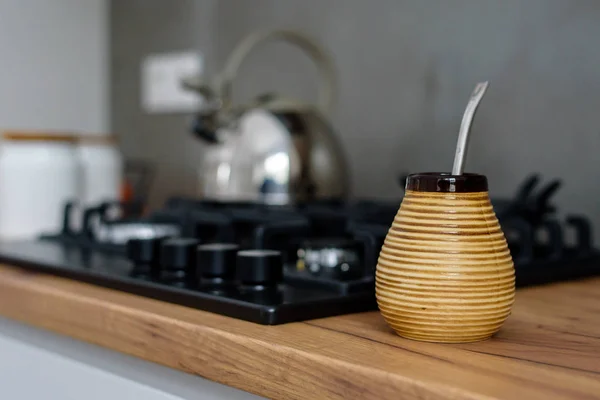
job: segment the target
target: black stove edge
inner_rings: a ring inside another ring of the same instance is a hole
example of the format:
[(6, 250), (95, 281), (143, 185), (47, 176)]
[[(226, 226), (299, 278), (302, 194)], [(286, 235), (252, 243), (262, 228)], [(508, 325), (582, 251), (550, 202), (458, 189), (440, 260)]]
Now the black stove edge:
[[(284, 303), (277, 305), (263, 305), (187, 289), (168, 286), (129, 277), (104, 275), (85, 270), (66, 268), (57, 261), (48, 262), (32, 256), (31, 252), (18, 252), (5, 250), (0, 252), (0, 262), (33, 271), (71, 279), (150, 298), (265, 325), (274, 325), (359, 312), (377, 310), (374, 292), (347, 293), (343, 296), (335, 296), (303, 301), (299, 303)], [(569, 262), (559, 258), (553, 262), (517, 267), (516, 284), (518, 288), (529, 286), (579, 279), (600, 275), (600, 251), (592, 250), (584, 257), (578, 257)], [(28, 245), (34, 246), (42, 242), (29, 242)]]
[(275, 325), (293, 322), (300, 322), (361, 312), (374, 311), (378, 309), (375, 297), (373, 293), (363, 293), (359, 294), (346, 295), (342, 297), (335, 297), (330, 299), (311, 302), (290, 304), (284, 304), (280, 306), (272, 312), (263, 316), (266, 325)]
[(571, 260), (558, 259), (552, 262), (542, 263), (519, 267), (517, 264), (518, 272), (516, 275), (516, 287), (518, 288), (570, 281), (578, 280), (596, 276), (600, 276), (600, 251), (593, 250), (585, 257), (578, 257)]
[[(365, 293), (327, 298), (322, 298), (317, 301), (310, 301), (299, 303), (274, 305), (260, 305), (182, 288), (171, 287), (137, 279), (120, 277), (114, 278), (105, 275), (97, 274), (85, 270), (81, 272), (76, 270), (63, 268), (52, 264), (28, 260), (20, 256), (10, 255), (0, 253), (0, 262), (28, 270), (66, 278), (132, 294), (213, 313), (265, 325), (275, 325), (350, 313), (378, 309), (373, 295)], [(356, 307), (357, 302), (361, 305)]]
[[(250, 314), (245, 307), (241, 307), (233, 300), (226, 298), (218, 303), (210, 298), (210, 294), (203, 294), (202, 298), (196, 293), (183, 289), (154, 284), (150, 282), (121, 278), (117, 279), (88, 272), (81, 273), (76, 271), (26, 260), (18, 257), (0, 254), (0, 263), (4, 263), (28, 270), (66, 278), (107, 288), (171, 303), (181, 305), (206, 311), (206, 306), (214, 306), (219, 307), (219, 314), (262, 324), (266, 323), (265, 317), (273, 312), (272, 307), (247, 304), (254, 308)], [(194, 297), (188, 295), (194, 293)]]

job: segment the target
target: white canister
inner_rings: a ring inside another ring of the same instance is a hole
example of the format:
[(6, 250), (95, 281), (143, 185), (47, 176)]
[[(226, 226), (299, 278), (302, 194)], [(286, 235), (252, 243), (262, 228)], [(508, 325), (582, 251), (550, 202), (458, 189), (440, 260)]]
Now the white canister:
[(77, 163), (74, 146), (75, 137), (71, 135), (55, 134), (43, 132), (4, 132), (0, 153), (0, 239), (32, 239), (43, 233), (54, 233), (61, 229), (64, 205), (68, 201), (77, 200)]
[(123, 175), (123, 162), (122, 157), (116, 145), (116, 141), (114, 136), (104, 135), (81, 135), (78, 140), (77, 153), (77, 158), (80, 166), (79, 181), (79, 198), (81, 203), (84, 207), (95, 206), (104, 201), (116, 201), (120, 200)]

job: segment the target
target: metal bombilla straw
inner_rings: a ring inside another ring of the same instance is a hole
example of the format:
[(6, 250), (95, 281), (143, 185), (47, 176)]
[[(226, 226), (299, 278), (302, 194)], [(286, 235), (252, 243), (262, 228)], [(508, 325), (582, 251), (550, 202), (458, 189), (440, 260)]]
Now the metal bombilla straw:
[(467, 105), (461, 122), (452, 172), (452, 175), (462, 175), (464, 171), (464, 166), (468, 149), (470, 129), (473, 118), (479, 104), (487, 89), (489, 82), (485, 81), (477, 84), (472, 94)]

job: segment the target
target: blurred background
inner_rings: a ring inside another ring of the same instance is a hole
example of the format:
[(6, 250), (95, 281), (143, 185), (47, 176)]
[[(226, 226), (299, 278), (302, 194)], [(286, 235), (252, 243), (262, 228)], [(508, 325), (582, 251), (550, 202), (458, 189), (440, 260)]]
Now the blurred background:
[[(290, 28), (305, 33), (330, 52), (339, 74), (338, 100), (331, 121), (348, 160), (352, 197), (396, 200), (403, 196), (398, 176), (412, 171), (450, 170), (460, 118), (475, 82), (488, 79), (492, 84), (475, 120), (467, 169), (488, 175), (492, 196), (512, 196), (520, 183), (531, 173), (564, 180), (554, 199), (561, 211), (586, 214), (600, 227), (600, 209), (596, 206), (600, 136), (600, 50), (590, 42), (600, 34), (600, 5), (594, 0), (560, 1), (428, 0), (327, 0), (284, 1), (204, 0), (34, 1), (0, 0), (0, 49), (4, 57), (0, 67), (0, 119), (5, 127), (16, 128), (116, 133), (125, 158), (143, 158), (156, 164), (158, 174), (150, 193), (150, 204), (156, 206), (174, 193), (192, 196), (197, 193), (198, 171), (206, 146), (188, 132), (194, 112), (152, 112), (143, 107), (143, 65), (152, 56), (185, 52), (201, 59), (202, 75), (215, 77), (238, 41), (258, 29)], [(315, 100), (318, 84), (315, 67), (309, 58), (286, 43), (273, 43), (257, 48), (244, 63), (233, 88), (234, 100), (242, 104), (260, 93), (273, 90), (310, 101)]]
[[(517, 186), (529, 173), (538, 172), (549, 178), (564, 177), (564, 186), (555, 196), (560, 209), (588, 213), (600, 227), (600, 210), (597, 206), (600, 140), (600, 49), (590, 45), (590, 38), (600, 36), (600, 5), (593, 0), (563, 1), (432, 0), (425, 2), (414, 0), (307, 0), (303, 1), (185, 0), (170, 2), (155, 0), (128, 0), (110, 2), (110, 127), (120, 135), (125, 153), (150, 158), (160, 163), (159, 177), (152, 195), (154, 203), (176, 189), (194, 194), (197, 170), (202, 154), (203, 145), (186, 132), (190, 115), (149, 115), (140, 108), (140, 65), (148, 54), (195, 49), (202, 53), (207, 75), (218, 71), (235, 45), (246, 35), (259, 28), (292, 28), (308, 33), (331, 52), (339, 72), (339, 100), (332, 121), (349, 161), (353, 196), (395, 198), (402, 195), (397, 178), (402, 172), (449, 171), (463, 108), (476, 81), (489, 80), (492, 84), (475, 120), (467, 169), (488, 175), (492, 194), (511, 196)], [(273, 43), (257, 49), (247, 60), (234, 87), (234, 95), (241, 103), (266, 90), (276, 90), (310, 100), (316, 98), (315, 68), (309, 59), (287, 44)]]

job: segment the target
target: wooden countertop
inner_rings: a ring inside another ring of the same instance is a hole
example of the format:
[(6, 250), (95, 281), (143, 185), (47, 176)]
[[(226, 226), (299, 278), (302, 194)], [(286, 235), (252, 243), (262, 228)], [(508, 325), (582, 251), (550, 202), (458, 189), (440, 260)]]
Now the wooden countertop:
[(364, 313), (275, 326), (264, 326), (47, 275), (29, 272), (8, 266), (0, 266), (0, 315), (207, 378), (228, 385), (271, 398), (314, 399), (334, 398), (395, 399), (492, 399), (600, 398), (600, 278), (527, 289), (518, 291), (513, 313), (497, 336), (488, 341), (474, 344), (444, 345), (417, 342), (403, 339), (393, 334), (377, 312)]

